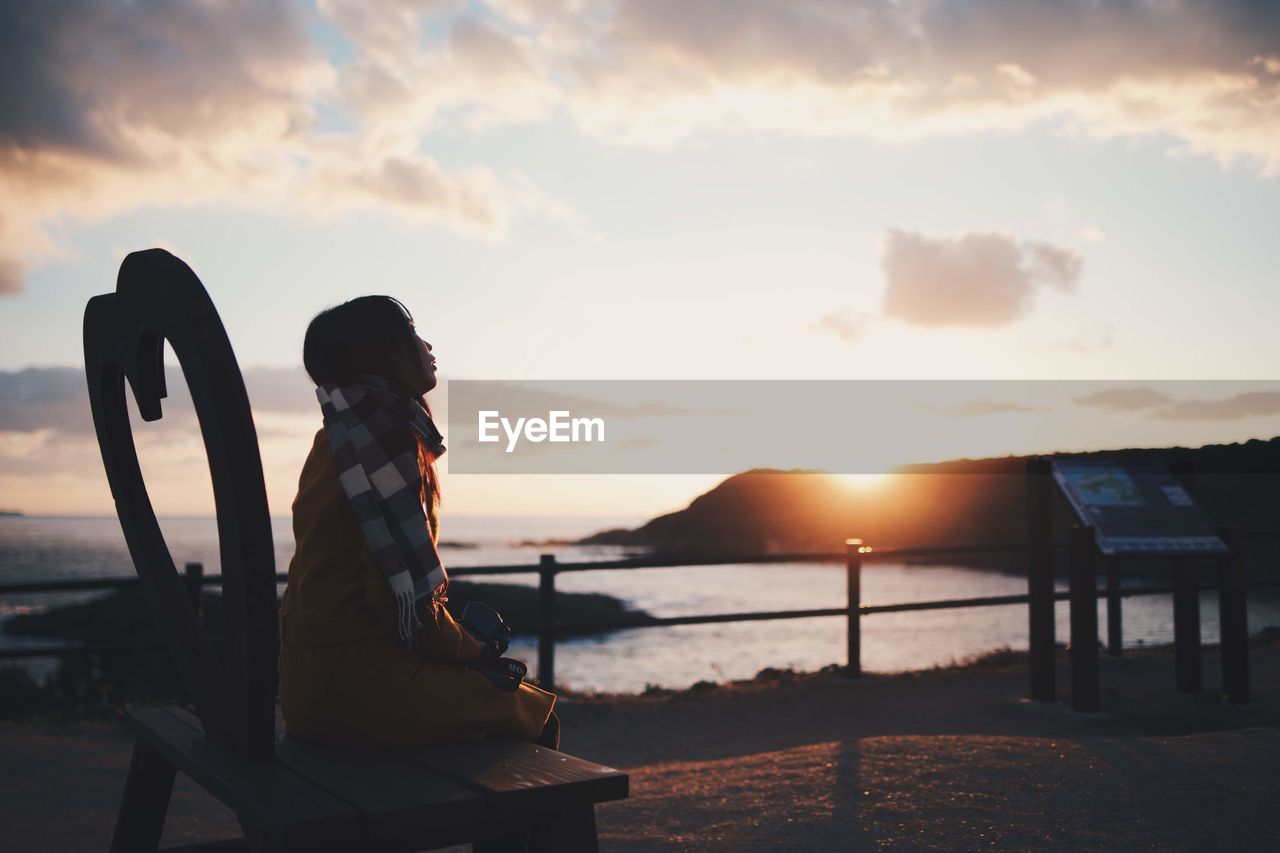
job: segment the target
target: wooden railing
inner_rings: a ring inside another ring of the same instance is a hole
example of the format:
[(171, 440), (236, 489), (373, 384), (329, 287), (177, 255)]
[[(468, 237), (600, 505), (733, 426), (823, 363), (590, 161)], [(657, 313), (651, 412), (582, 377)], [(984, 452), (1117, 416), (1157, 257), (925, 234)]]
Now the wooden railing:
[[(843, 616), (847, 621), (846, 673), (851, 677), (861, 676), (861, 619), (872, 614), (1028, 604), (1029, 596), (1024, 594), (871, 605), (861, 602), (862, 567), (868, 562), (895, 562), (1025, 553), (1028, 547), (1020, 544), (952, 546), (876, 550), (857, 539), (849, 539), (844, 552), (809, 553), (691, 558), (652, 556), (562, 563), (552, 554), (542, 554), (538, 563), (458, 567), (449, 569), (452, 577), (536, 574), (539, 579), (539, 617), (536, 624), (512, 624), (517, 636), (533, 636), (537, 639), (538, 683), (551, 690), (555, 684), (555, 652), (557, 638), (620, 629)], [(622, 618), (606, 622), (562, 623), (557, 618), (555, 601), (556, 575), (574, 572), (729, 565), (843, 561), (846, 567), (846, 606), (814, 609), (704, 614), (686, 616)], [(138, 585), (133, 577), (113, 577), (0, 583), (0, 596), (124, 589)], [(57, 657), (128, 650), (160, 650), (165, 645), (138, 643), (104, 646), (66, 644), (0, 649), (0, 659), (31, 657)], [(1098, 588), (1097, 597), (1107, 597), (1109, 606), (1118, 608), (1108, 623), (1120, 631), (1118, 603), (1121, 598), (1173, 593), (1172, 585), (1118, 586), (1114, 589)], [(183, 576), (193, 600), (198, 601), (203, 588), (221, 586), (221, 576), (205, 576), (201, 563), (186, 563)], [(1054, 592), (1054, 601), (1068, 600), (1068, 591)], [(1249, 586), (1275, 586), (1279, 581), (1262, 581)], [(1114, 654), (1119, 652), (1118, 636), (1109, 644)], [(276, 580), (284, 584), (288, 575), (278, 572)], [(1200, 590), (1216, 590), (1216, 584), (1204, 584)], [(1067, 543), (1055, 543), (1055, 548), (1065, 548)]]

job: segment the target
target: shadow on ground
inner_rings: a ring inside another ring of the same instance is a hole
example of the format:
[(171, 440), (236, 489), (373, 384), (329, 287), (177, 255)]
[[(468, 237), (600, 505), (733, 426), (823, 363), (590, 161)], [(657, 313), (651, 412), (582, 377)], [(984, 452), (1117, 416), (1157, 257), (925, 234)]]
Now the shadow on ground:
[[(601, 828), (611, 850), (788, 850), (899, 847), (918, 849), (1065, 847), (1076, 849), (1271, 849), (1280, 821), (1271, 805), (1280, 756), (1280, 645), (1254, 648), (1254, 703), (1238, 707), (1221, 702), (1216, 651), (1205, 653), (1204, 692), (1189, 697), (1174, 690), (1172, 656), (1159, 653), (1102, 660), (1103, 714), (1076, 714), (1066, 702), (1047, 704), (1028, 702), (1025, 662), (855, 681), (835, 675), (788, 677), (654, 699), (570, 701), (563, 710), (567, 748), (631, 770), (633, 798), (601, 808)], [(1064, 654), (1057, 676), (1060, 687), (1070, 682)]]

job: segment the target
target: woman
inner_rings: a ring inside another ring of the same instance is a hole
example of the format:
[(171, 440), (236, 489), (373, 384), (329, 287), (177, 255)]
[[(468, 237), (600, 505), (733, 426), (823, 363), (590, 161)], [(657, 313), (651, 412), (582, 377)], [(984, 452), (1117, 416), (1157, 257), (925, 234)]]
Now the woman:
[(439, 487), (434, 462), (445, 449), (423, 396), (436, 385), (436, 364), (430, 345), (417, 336), (411, 315), (397, 299), (367, 295), (329, 309), (314, 317), (304, 337), (304, 365), (316, 386), (324, 420), (301, 472), (298, 493), (292, 508), (296, 546), (280, 611), (280, 705), (290, 735), (341, 745), (380, 747), (504, 735), (558, 747), (558, 722), (552, 712), (555, 696), (526, 683), (506, 693), (473, 662), (494, 652), (458, 624), (445, 607), (448, 578), (437, 552)]

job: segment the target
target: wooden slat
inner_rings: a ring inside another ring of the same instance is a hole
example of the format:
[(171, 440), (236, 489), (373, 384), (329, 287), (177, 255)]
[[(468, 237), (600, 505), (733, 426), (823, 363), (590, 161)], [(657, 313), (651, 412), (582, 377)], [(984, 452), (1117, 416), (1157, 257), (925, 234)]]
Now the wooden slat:
[(253, 853), (246, 839), (238, 838), (207, 842), (200, 842), (173, 846), (162, 848), (160, 853)]
[(286, 736), (277, 741), (276, 752), (279, 761), (306, 779), (360, 810), (364, 815), (369, 834), (374, 839), (415, 838), (422, 847), (438, 836), (442, 843), (457, 836), (456, 829), (483, 821), (486, 813), (483, 795), (455, 783), (409, 760), (402, 751), (344, 749), (308, 743)]
[(570, 807), (627, 798), (629, 785), (628, 775), (616, 769), (592, 763), (558, 751), (516, 740), (494, 739), (418, 747), (408, 752), (412, 760), (462, 785), (490, 795), (491, 816), (501, 818), (560, 811)]
[(275, 843), (289, 850), (336, 850), (359, 849), (363, 815), (356, 808), (278, 764), (249, 764), (218, 745), (207, 742), (197, 720), (187, 712), (175, 706), (133, 710), (127, 716), (137, 734), (173, 764), (238, 814), (247, 824), (257, 827)]

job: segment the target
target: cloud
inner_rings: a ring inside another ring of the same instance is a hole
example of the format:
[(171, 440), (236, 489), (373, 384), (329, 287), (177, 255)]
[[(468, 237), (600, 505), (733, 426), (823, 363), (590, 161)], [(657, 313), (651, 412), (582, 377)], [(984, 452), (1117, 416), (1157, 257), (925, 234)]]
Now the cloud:
[(1209, 421), (1234, 420), (1255, 417), (1280, 415), (1280, 392), (1270, 391), (1243, 392), (1226, 398), (1214, 400), (1201, 399), (1176, 401), (1167, 407), (1156, 412), (1154, 416), (1166, 420), (1191, 421)]
[(1038, 288), (1044, 284), (1060, 290), (1073, 290), (1082, 266), (1081, 258), (1070, 251), (1041, 243), (1018, 243), (1012, 236), (996, 232), (964, 234), (956, 238), (930, 238), (910, 231), (890, 231), (883, 246), (882, 265), (887, 279), (883, 305), (885, 315), (913, 325), (928, 327), (964, 326), (973, 327), (998, 327), (1014, 322), (1030, 311)]
[(468, 173), (465, 180), (453, 179), (446, 175), (437, 163), (428, 159), (391, 156), (364, 169), (358, 164), (344, 173), (332, 177), (331, 184), (342, 191), (346, 204), (356, 197), (411, 213), (442, 208), (460, 212), (464, 223), (484, 231), (496, 226), (501, 215), (492, 202), (495, 181), (491, 173), (482, 169)]
[(663, 144), (703, 130), (748, 129), (828, 136), (854, 133), (893, 141), (935, 134), (1019, 130), (1050, 120), (1095, 137), (1165, 134), (1179, 147), (1227, 161), (1248, 157), (1270, 175), (1280, 170), (1280, 77), (1280, 8), (1253, 0), (1099, 3), (1050, 0), (920, 0), (908, 3), (809, 0), (800, 4), (765, 0), (615, 0), (612, 15), (579, 15), (591, 50), (577, 60), (582, 85), (571, 110), (585, 128), (629, 141)]
[(817, 321), (811, 324), (810, 328), (816, 331), (832, 334), (838, 338), (849, 343), (857, 343), (865, 334), (870, 321), (869, 315), (864, 312), (854, 312), (849, 309), (837, 309), (826, 314)]
[[(390, 215), (482, 234), (499, 234), (517, 213), (547, 214), (562, 207), (521, 186), (528, 180), (481, 165), (446, 169), (423, 144), (435, 132), (567, 119), (583, 132), (619, 144), (670, 145), (704, 133), (765, 131), (803, 137), (861, 136), (891, 142), (978, 132), (1016, 133), (1045, 124), (1079, 138), (1155, 138), (1175, 153), (1205, 155), (1225, 165), (1243, 160), (1266, 175), (1280, 174), (1280, 6), (1255, 0), (1095, 2), (1019, 0), (885, 2), (737, 0), (394, 0), (374, 4), (349, 0), (171, 3), (160, 0), (18, 0), (0, 5), (0, 293), (16, 293), (26, 269), (58, 251), (49, 229), (69, 219), (94, 220), (139, 207), (223, 203), (313, 216)], [(1069, 258), (1026, 247), (1046, 283), (1073, 281)]]
[[(112, 506), (89, 406), (83, 369), (72, 366), (0, 372), (0, 493), (20, 502), (18, 508), (31, 512), (111, 512)], [(207, 458), (181, 368), (174, 364), (165, 371), (169, 396), (163, 400), (163, 418), (153, 423), (140, 422), (128, 391), (135, 440), (150, 495), (163, 515), (211, 512)], [(321, 420), (312, 385), (301, 367), (291, 368), (246, 368), (243, 373), (250, 399), (272, 507), (286, 512), (296, 488), (297, 474)]]
[[(458, 14), (463, 4), (447, 2), (394, 2), (387, 5), (329, 1), (320, 8), (356, 44), (357, 57), (336, 70), (335, 101), (357, 122), (363, 135), (394, 142), (399, 147), (418, 144), (424, 134), (448, 122), (475, 129), (548, 118), (566, 93), (546, 52), (533, 37), (498, 28), (483, 20)], [(423, 30), (427, 24), (446, 33), (436, 48), (423, 50)], [(358, 7), (359, 23), (352, 25), (351, 7)]]
[(1136, 387), (1120, 389), (1108, 389), (1074, 399), (1076, 405), (1115, 411), (1133, 411), (1168, 405), (1173, 399), (1167, 395), (1146, 387)]
[(592, 394), (592, 388), (600, 388), (608, 383), (594, 383), (589, 380), (572, 380), (562, 383), (552, 381), (510, 382), (487, 380), (446, 380), (445, 399), (450, 420), (461, 423), (464, 418), (470, 423), (475, 412), (491, 409), (526, 414), (563, 410), (584, 416), (616, 419), (657, 418), (672, 416), (716, 416), (741, 414), (738, 410), (704, 404), (693, 406), (673, 404), (659, 399), (623, 403)]
[[(332, 64), (308, 32), (316, 17), (304, 5), (280, 0), (251, 3), (223, 0), (194, 3), (18, 0), (0, 5), (0, 176), (0, 294), (19, 292), (29, 266), (58, 250), (47, 229), (69, 217), (90, 221), (143, 205), (170, 206), (215, 203), (279, 210), (302, 216), (334, 216), (352, 212), (387, 214), (483, 234), (498, 234), (530, 195), (527, 178), (514, 179), (479, 165), (451, 173), (422, 149), (421, 140), (434, 116), (411, 114), (411, 122), (394, 127), (376, 120), (376, 97), (366, 97), (372, 117), (354, 114), (357, 125), (345, 134), (322, 127), (322, 110), (340, 109), (344, 91), (356, 90), (363, 64)], [(445, 4), (379, 4), (362, 29), (351, 24), (368, 52), (396, 27), (386, 18), (394, 11), (412, 18)], [(495, 61), (496, 49), (471, 32), (462, 39), (480, 63)], [(407, 83), (432, 92), (448, 87), (449, 81), (415, 78)], [(508, 197), (508, 179), (518, 184)]]
[(1139, 386), (1131, 388), (1103, 390), (1074, 400), (1077, 405), (1119, 412), (1140, 412), (1153, 419), (1176, 421), (1214, 421), (1233, 420), (1280, 415), (1280, 391), (1263, 390), (1242, 392), (1216, 399), (1202, 398), (1179, 399), (1151, 388)]
[(73, 368), (30, 368), (14, 372), (0, 371), (0, 432), (34, 432), (46, 430), (75, 434), (93, 434), (93, 426), (88, 401), (84, 371)]
[[(25, 269), (24, 265), (15, 259), (0, 256), (0, 295), (12, 294), (21, 292), (23, 288), (23, 277)], [(0, 238), (4, 231), (0, 228)]]
[(423, 14), (447, 9), (458, 4), (449, 0), (383, 0), (377, 3), (369, 3), (362, 0), (318, 0), (317, 5), (322, 15), (332, 21), (345, 36), (360, 46), (365, 53), (381, 57), (396, 57), (416, 52), (421, 42)]
[(974, 400), (949, 406), (938, 410), (942, 414), (958, 417), (973, 417), (1012, 413), (1037, 412), (1047, 411), (1047, 408), (1010, 402), (979, 400)]
[(1073, 252), (1043, 243), (1028, 243), (1023, 247), (1028, 276), (1031, 280), (1040, 281), (1064, 291), (1073, 290), (1078, 279), (1082, 268), (1082, 259)]
[[(83, 368), (53, 367), (0, 372), (0, 434), (45, 432), (60, 436), (84, 436), (94, 434), (94, 429)], [(318, 420), (318, 409), (313, 386), (301, 368), (248, 368), (242, 373), (254, 413), (315, 414)], [(162, 402), (163, 418), (147, 428), (160, 432), (175, 430), (188, 431), (194, 429), (194, 409), (186, 382), (178, 366), (166, 368), (166, 385), (169, 395)]]
[(0, 137), (11, 149), (73, 152), (110, 160), (127, 160), (144, 152), (152, 137), (189, 135), (221, 137), (238, 128), (267, 129), (286, 134), (309, 119), (309, 111), (296, 94), (324, 81), (326, 66), (316, 55), (293, 7), (284, 2), (176, 4), (154, 0), (133, 3), (62, 0), (53, 3), (21, 1), (5, 4), (4, 42), (0, 46), (10, 57), (1, 97), (7, 107)]

